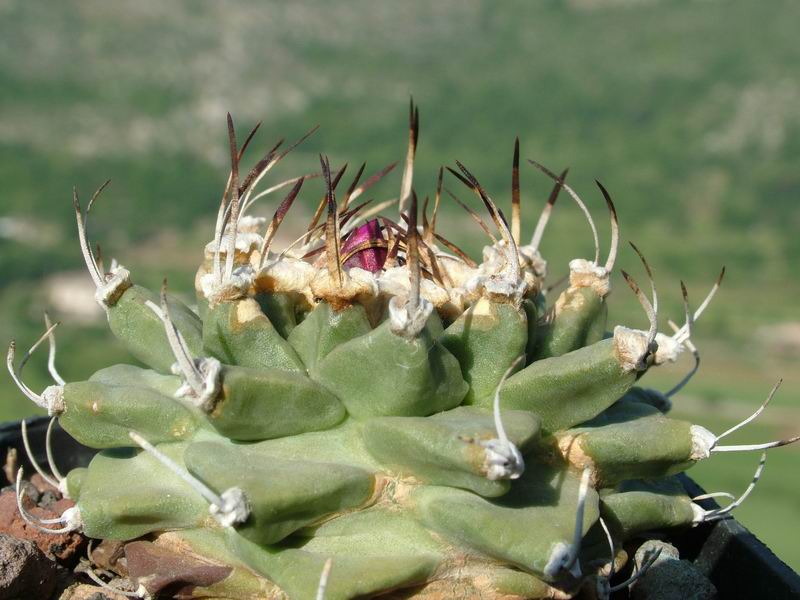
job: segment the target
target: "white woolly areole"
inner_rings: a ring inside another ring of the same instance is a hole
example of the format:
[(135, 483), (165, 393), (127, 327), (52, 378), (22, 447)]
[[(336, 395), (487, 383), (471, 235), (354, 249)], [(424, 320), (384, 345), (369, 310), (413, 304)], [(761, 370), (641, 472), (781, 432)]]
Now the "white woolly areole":
[(695, 525), (705, 522), (708, 512), (696, 503), (692, 502), (690, 505), (693, 513), (692, 524)]
[(224, 300), (231, 300), (245, 296), (248, 292), (253, 282), (255, 274), (253, 268), (249, 265), (243, 265), (234, 269), (230, 278), (219, 283), (213, 273), (208, 273), (201, 276), (200, 281), (201, 290), (204, 296), (212, 305)]
[(407, 268), (398, 266), (387, 269), (379, 274), (377, 281), (380, 292), (389, 296), (396, 296), (407, 297), (410, 286), (409, 277)]
[(615, 326), (613, 336), (617, 357), (623, 370), (627, 372), (636, 370), (640, 360), (647, 350), (647, 333), (640, 330), (630, 329), (623, 326)]
[(267, 261), (256, 276), (260, 288), (278, 292), (299, 292), (303, 293), (309, 290), (311, 282), (317, 271), (313, 266), (302, 260), (286, 256), (282, 258)]
[(496, 298), (501, 297), (509, 300), (516, 305), (520, 303), (528, 285), (519, 272), (513, 272), (513, 265), (508, 254), (510, 250), (503, 240), (492, 246), (484, 246), (483, 251), (483, 263), (479, 266), (474, 275), (467, 280), (463, 286), (468, 295), (481, 295), (485, 294)]
[(58, 481), (57, 489), (61, 493), (62, 497), (67, 499), (71, 499), (71, 498), (68, 492), (68, 479), (65, 477)]
[(515, 304), (519, 304), (527, 289), (527, 284), (524, 279), (517, 277), (516, 279), (505, 276), (490, 276), (483, 280), (482, 285), (487, 294), (491, 296), (500, 296), (508, 298)]
[(458, 287), (445, 290), (447, 293), (450, 300), (442, 305), (437, 305), (437, 308), (443, 308), (447, 311), (452, 311), (453, 318), (456, 318), (466, 309), (468, 298), (466, 291), (463, 288)]
[[(236, 236), (235, 247), (235, 251), (247, 254), (260, 247), (263, 242), (263, 237), (256, 232), (244, 231), (240, 229)], [(230, 237), (229, 232), (225, 232), (220, 241), (219, 252), (221, 256), (226, 256)], [(213, 258), (216, 248), (216, 243), (212, 239), (205, 247), (204, 251), (207, 258)]]
[(422, 297), (430, 302), (435, 306), (439, 307), (451, 300), (450, 295), (447, 290), (430, 280), (424, 279), (420, 283), (420, 293)]
[(574, 259), (569, 262), (570, 274), (570, 286), (574, 288), (588, 287), (592, 289), (601, 297), (605, 297), (610, 292), (610, 283), (609, 272), (602, 266), (597, 265), (595, 262), (584, 259)]
[(658, 333), (656, 336), (656, 343), (659, 345), (654, 357), (654, 361), (657, 366), (668, 362), (675, 362), (684, 349), (684, 345), (671, 337), (664, 334)]
[(110, 275), (102, 285), (98, 286), (95, 292), (95, 299), (102, 307), (106, 308), (114, 305), (125, 290), (131, 286), (130, 273), (127, 269), (120, 265), (115, 265), (111, 270)]
[(218, 286), (217, 277), (212, 273), (205, 273), (200, 278), (199, 282), (200, 286), (200, 290), (206, 299), (210, 299), (215, 293)]
[[(564, 567), (572, 561), (573, 551), (573, 545), (561, 541), (556, 543), (552, 550), (545, 566), (542, 572), (549, 578), (555, 578)], [(575, 560), (569, 572), (577, 578), (581, 576), (579, 561)]]
[(56, 385), (50, 385), (42, 392), (41, 396), (44, 401), (49, 416), (57, 416), (61, 414), (65, 411), (64, 392), (64, 386)]
[(482, 291), (483, 287), (483, 282), (487, 276), (479, 272), (477, 272), (466, 281), (463, 287), (467, 295), (474, 295), (478, 294)]
[(543, 280), (536, 276), (532, 270), (526, 268), (521, 270), (521, 275), (523, 280), (525, 284), (525, 288), (526, 292), (529, 290), (541, 291), (541, 285), (543, 282)]
[(463, 287), (469, 279), (478, 273), (478, 269), (470, 266), (464, 262), (459, 258), (446, 254), (437, 254), (437, 258), (439, 263), (440, 268), (443, 272), (445, 280), (452, 282), (453, 287)]
[(547, 272), (547, 262), (542, 256), (538, 249), (530, 245), (518, 246), (518, 250), (521, 260), (521, 268), (526, 271), (531, 271), (533, 275), (540, 279), (545, 279)]
[(498, 273), (502, 271), (506, 268), (508, 263), (507, 258), (507, 249), (504, 241), (501, 241), (496, 244), (491, 246), (484, 246), (482, 252), (483, 261), (479, 268), (485, 273)]
[(710, 456), (712, 448), (716, 445), (717, 437), (710, 430), (698, 425), (694, 425), (690, 426), (691, 448), (690, 460), (697, 461), (705, 459)]
[[(393, 267), (379, 274), (375, 280), (378, 286), (379, 292), (385, 295), (393, 297), (407, 298), (410, 293), (410, 285), (409, 272), (406, 267)], [(420, 296), (430, 302), (436, 307), (440, 307), (447, 303), (451, 300), (451, 294), (446, 290), (432, 281), (427, 279), (421, 279), (420, 284)]]
[[(614, 330), (614, 337), (618, 354), (625, 370), (633, 370), (647, 349), (647, 331), (632, 329), (622, 326), (617, 326)], [(677, 342), (671, 337), (657, 332), (655, 340), (658, 347), (653, 355), (653, 364), (657, 366), (670, 362), (675, 362), (684, 349), (683, 344)]]
[(499, 297), (507, 299), (516, 305), (520, 303), (524, 294), (527, 289), (527, 284), (523, 278), (511, 278), (503, 274), (494, 274), (490, 275), (479, 273), (469, 279), (463, 287), (464, 295), (472, 300), (476, 300), (485, 295), (496, 298)]
[[(175, 397), (189, 399), (193, 405), (208, 413), (213, 410), (218, 396), (221, 390), (221, 365), (220, 361), (212, 357), (206, 357), (195, 360), (196, 365), (203, 377), (203, 389), (199, 397), (189, 383), (184, 380), (182, 384), (175, 393)], [(172, 367), (172, 372), (177, 375), (181, 375), (181, 370), (179, 364), (175, 363)]]
[(243, 523), (248, 519), (250, 512), (250, 508), (245, 495), (242, 489), (237, 487), (226, 489), (221, 495), (222, 507), (212, 503), (208, 510), (223, 527), (228, 527), (238, 523)]
[(401, 301), (396, 295), (390, 299), (388, 304), (390, 323), (390, 328), (392, 332), (407, 339), (411, 339), (417, 336), (425, 326), (429, 317), (433, 310), (433, 304), (425, 299), (421, 297), (416, 310), (412, 313), (410, 312), (408, 302), (404, 300), (402, 305), (400, 305)]
[(517, 479), (522, 475), (525, 469), (525, 465), (523, 457), (517, 447), (510, 441), (505, 443), (498, 439), (491, 439), (487, 441), (481, 441), (480, 445), (485, 448), (485, 458), (483, 467), (487, 478), (492, 481), (510, 479), (512, 480)]
[(373, 272), (357, 267), (351, 267), (346, 272), (347, 276), (362, 290), (368, 290), (368, 295), (372, 297), (377, 296), (379, 292), (379, 287), (377, 277)]
[(514, 267), (514, 257), (519, 267), (519, 257), (518, 252), (516, 257), (512, 254), (512, 250), (503, 239), (496, 244), (491, 246), (485, 246), (482, 251), (483, 261), (479, 267), (479, 271), (485, 275), (497, 277), (503, 277), (510, 280), (517, 280), (521, 277), (519, 269)]
[(239, 217), (237, 230), (241, 233), (258, 233), (267, 221), (267, 218), (248, 215), (244, 215)]
[(378, 295), (379, 289), (376, 276), (369, 271), (357, 267), (353, 267), (342, 272), (341, 286), (338, 280), (330, 275), (326, 269), (318, 270), (310, 283), (310, 288), (314, 297), (328, 299), (350, 300), (360, 297), (374, 297)]
[(65, 510), (61, 517), (64, 524), (64, 528), (68, 531), (78, 531), (82, 529), (83, 523), (80, 511), (77, 504)]

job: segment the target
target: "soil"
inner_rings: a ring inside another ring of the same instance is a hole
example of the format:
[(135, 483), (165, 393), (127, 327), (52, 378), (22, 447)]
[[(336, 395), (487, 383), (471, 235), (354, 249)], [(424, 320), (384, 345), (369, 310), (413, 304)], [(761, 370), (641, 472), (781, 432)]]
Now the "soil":
[[(53, 534), (46, 533), (38, 530), (23, 519), (17, 509), (15, 493), (12, 489), (5, 488), (0, 495), (0, 533), (4, 533), (20, 539), (33, 541), (46, 556), (65, 564), (71, 563), (76, 554), (85, 547), (85, 539), (77, 533)], [(32, 497), (26, 493), (24, 506), (29, 513), (36, 517), (47, 519), (57, 518), (68, 508), (74, 505), (72, 501), (58, 497), (53, 499), (48, 492), (38, 496), (36, 503)]]
[[(15, 488), (8, 485), (0, 490), (0, 600), (52, 600), (67, 598), (93, 600), (102, 600), (105, 596), (92, 597), (93, 593), (106, 592), (94, 585), (82, 585), (79, 596), (74, 592), (66, 593), (87, 577), (75, 573), (87, 546), (87, 538), (77, 533), (49, 534), (38, 530), (24, 520), (18, 511)], [(58, 518), (67, 509), (74, 505), (72, 501), (62, 497), (58, 490), (36, 473), (30, 480), (21, 482), (24, 493), (23, 505), (30, 514), (42, 519)]]

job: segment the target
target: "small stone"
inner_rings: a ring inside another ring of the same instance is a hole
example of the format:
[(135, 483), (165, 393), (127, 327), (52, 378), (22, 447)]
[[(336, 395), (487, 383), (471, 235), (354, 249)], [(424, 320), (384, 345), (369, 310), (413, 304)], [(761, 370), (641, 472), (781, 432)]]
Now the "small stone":
[(92, 549), (91, 556), (92, 563), (101, 569), (114, 572), (124, 577), (128, 576), (127, 567), (127, 563), (125, 557), (124, 542), (113, 540), (103, 540)]
[(212, 563), (183, 551), (178, 553), (173, 549), (157, 545), (151, 542), (139, 540), (125, 544), (125, 554), (130, 578), (134, 585), (142, 585), (152, 596), (156, 597), (168, 591), (180, 597), (182, 592), (188, 595), (194, 587), (207, 587), (225, 579), (232, 571), (231, 567)]
[(40, 490), (34, 485), (28, 481), (23, 481), (21, 485), (21, 490), (25, 497), (29, 498), (33, 504), (38, 504), (41, 494)]
[(29, 540), (21, 540), (5, 534), (0, 534), (0, 600), (8, 600), (24, 598), (48, 598), (53, 591), (56, 581), (56, 565), (43, 554), (36, 544)]
[(39, 500), (38, 505), (42, 508), (52, 508), (62, 497), (48, 490), (48, 491), (43, 492)]
[(88, 584), (79, 584), (70, 587), (62, 593), (59, 600), (128, 600), (127, 597), (121, 594), (116, 594), (110, 591), (103, 590), (97, 586)]
[(680, 559), (679, 552), (674, 546), (666, 542), (659, 540), (647, 540), (639, 546), (635, 554), (635, 563), (639, 569), (646, 561), (654, 553), (660, 550), (661, 552), (654, 565), (665, 560), (672, 559)]
[(43, 476), (38, 473), (34, 473), (30, 478), (30, 483), (36, 487), (42, 494), (49, 492), (56, 496), (60, 498), (61, 494), (57, 487), (54, 486), (45, 480)]
[(661, 554), (644, 574), (630, 586), (630, 599), (635, 600), (712, 600), (717, 597), (716, 588), (700, 571), (692, 562), (680, 560), (678, 550), (670, 544), (656, 540), (649, 540), (641, 545), (635, 555), (635, 564), (640, 568), (655, 551), (661, 548)]

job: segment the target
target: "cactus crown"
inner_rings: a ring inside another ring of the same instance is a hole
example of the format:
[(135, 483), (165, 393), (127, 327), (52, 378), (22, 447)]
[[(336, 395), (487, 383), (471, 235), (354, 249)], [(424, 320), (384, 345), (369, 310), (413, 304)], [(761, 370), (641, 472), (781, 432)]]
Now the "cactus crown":
[[(522, 241), (519, 139), (515, 143), (512, 164), (511, 222), (470, 170), (459, 162), (446, 170), (484, 206), (477, 212), (445, 186), (440, 168), (433, 198), (419, 201), (413, 181), (420, 113), (411, 102), (409, 142), (398, 198), (378, 204), (355, 201), (396, 167), (389, 165), (363, 181), (364, 164), (345, 188), (346, 165), (336, 170), (320, 155), (320, 172), (289, 179), (259, 191), (262, 180), (303, 138), (284, 151), (280, 141), (246, 174), (238, 166), (258, 127), (239, 146), (232, 119), (228, 116), (231, 167), (215, 226), (196, 277), (196, 309), (168, 294), (166, 280), (159, 294), (135, 284), (129, 271), (114, 261), (106, 271), (86, 237), (87, 218), (105, 183), (82, 211), (76, 192), (73, 196), (81, 250), (112, 331), (145, 367), (117, 365), (101, 369), (86, 381), (66, 383), (56, 370), (53, 323), (16, 365), (13, 341), (7, 367), (22, 391), (81, 443), (100, 450), (89, 466), (61, 475), (48, 451), (52, 476), (33, 466), (76, 503), (58, 519), (42, 520), (26, 511), (18, 479), (19, 511), (36, 528), (55, 533), (79, 529), (91, 538), (126, 540), (132, 597), (159, 593), (151, 573), (137, 569), (136, 554), (174, 551), (220, 568), (190, 584), (198, 597), (354, 598), (404, 589), (407, 597), (571, 597), (587, 584), (602, 598), (632, 581), (610, 584), (621, 545), (646, 531), (725, 518), (753, 489), (721, 509), (705, 510), (686, 494), (673, 476), (718, 451), (765, 449), (798, 439), (746, 446), (720, 446), (719, 441), (756, 417), (764, 408), (722, 436), (667, 415), (673, 397), (698, 369), (699, 353), (691, 340), (694, 325), (718, 289), (723, 273), (693, 313), (684, 284), (685, 323), (668, 336), (658, 332), (658, 298), (652, 270), (635, 245), (650, 284), (647, 294), (628, 273), (622, 273), (649, 318), (648, 331), (617, 326), (607, 333), (606, 302), (619, 243), (617, 214), (609, 192), (597, 182), (611, 219), (611, 246), (602, 265), (597, 230), (586, 205), (565, 180), (535, 161), (529, 162), (555, 182), (528, 245)], [(594, 258), (571, 260), (568, 287), (547, 307), (546, 263), (538, 248), (562, 189), (586, 215), (595, 243)], [(437, 231), (443, 191), (468, 213), (490, 240), (478, 262)], [(325, 191), (303, 236), (278, 251), (274, 237), (307, 181), (321, 176)], [(649, 369), (674, 360), (686, 348), (695, 356), (695, 368), (670, 391), (663, 393), (635, 385)], [(20, 372), (33, 351), (47, 339), (50, 345), (49, 365), (55, 384), (38, 394), (24, 384)], [(289, 190), (269, 220), (249, 216), (255, 202), (280, 190)]]

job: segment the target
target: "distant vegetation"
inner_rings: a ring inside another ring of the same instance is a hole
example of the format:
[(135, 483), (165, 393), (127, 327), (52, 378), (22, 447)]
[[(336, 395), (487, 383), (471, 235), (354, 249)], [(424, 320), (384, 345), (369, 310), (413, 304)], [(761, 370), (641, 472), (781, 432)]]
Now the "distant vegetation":
[[(85, 197), (109, 176), (114, 182), (92, 217), (91, 235), (132, 270), (137, 281), (155, 285), (164, 274), (190, 297), (193, 276), (226, 175), (225, 111), (231, 111), (242, 130), (264, 120), (255, 149), (260, 152), (280, 137), (295, 138), (317, 122), (323, 126), (272, 179), (315, 170), (317, 152), (326, 152), (335, 164), (368, 162), (368, 172), (404, 155), (406, 104), (411, 93), (421, 107), (422, 127), (416, 183), (420, 194), (432, 193), (436, 168), (459, 159), (470, 167), (499, 202), (508, 203), (513, 136), (521, 137), (523, 154), (558, 170), (570, 165), (570, 180), (592, 207), (607, 245), (607, 220), (593, 178), (602, 180), (618, 204), (624, 238), (636, 241), (653, 263), (665, 303), (663, 315), (680, 318), (678, 278), (685, 279), (695, 300), (704, 294), (722, 264), (729, 266), (724, 291), (696, 328), (704, 364), (675, 411), (716, 431), (757, 405), (780, 374), (788, 378), (762, 428), (763, 437), (782, 434), (800, 426), (799, 339), (775, 350), (761, 328), (800, 321), (796, 265), (800, 260), (800, 152), (799, 3), (793, 2), (620, 0), (516, 2), (462, 1), (379, 3), (172, 1), (44, 3), (0, 1), (0, 341), (16, 337), (25, 347), (42, 328), (41, 310), (52, 307), (53, 274), (82, 269), (70, 203), (70, 187), (76, 183)], [(798, 569), (800, 550), (789, 534), (800, 522), (796, 449), (772, 453), (761, 488), (737, 515)], [(128, 360), (99, 321), (83, 322), (55, 310), (66, 321), (59, 332), (61, 370), (69, 378), (85, 377), (100, 365)], [(566, 271), (567, 259), (592, 253), (589, 231), (574, 206), (562, 199), (543, 245), (555, 279)], [(757, 456), (711, 460), (692, 473), (709, 489), (742, 490)], [(525, 229), (529, 235), (550, 184), (530, 167), (522, 172)], [(483, 243), (479, 231), (448, 203), (441, 227), (474, 253)], [(32, 411), (6, 378), (0, 378), (0, 418), (18, 418)], [(615, 319), (639, 327), (645, 322), (620, 279), (614, 293)], [(286, 227), (300, 233), (320, 194), (318, 181), (305, 189)], [(689, 365), (683, 364), (652, 377), (651, 385), (670, 386)], [(46, 385), (45, 360), (36, 357), (27, 376), (33, 386)], [(393, 196), (399, 187), (399, 173), (375, 191), (379, 200)], [(622, 250), (622, 267), (639, 269), (627, 248)]]

